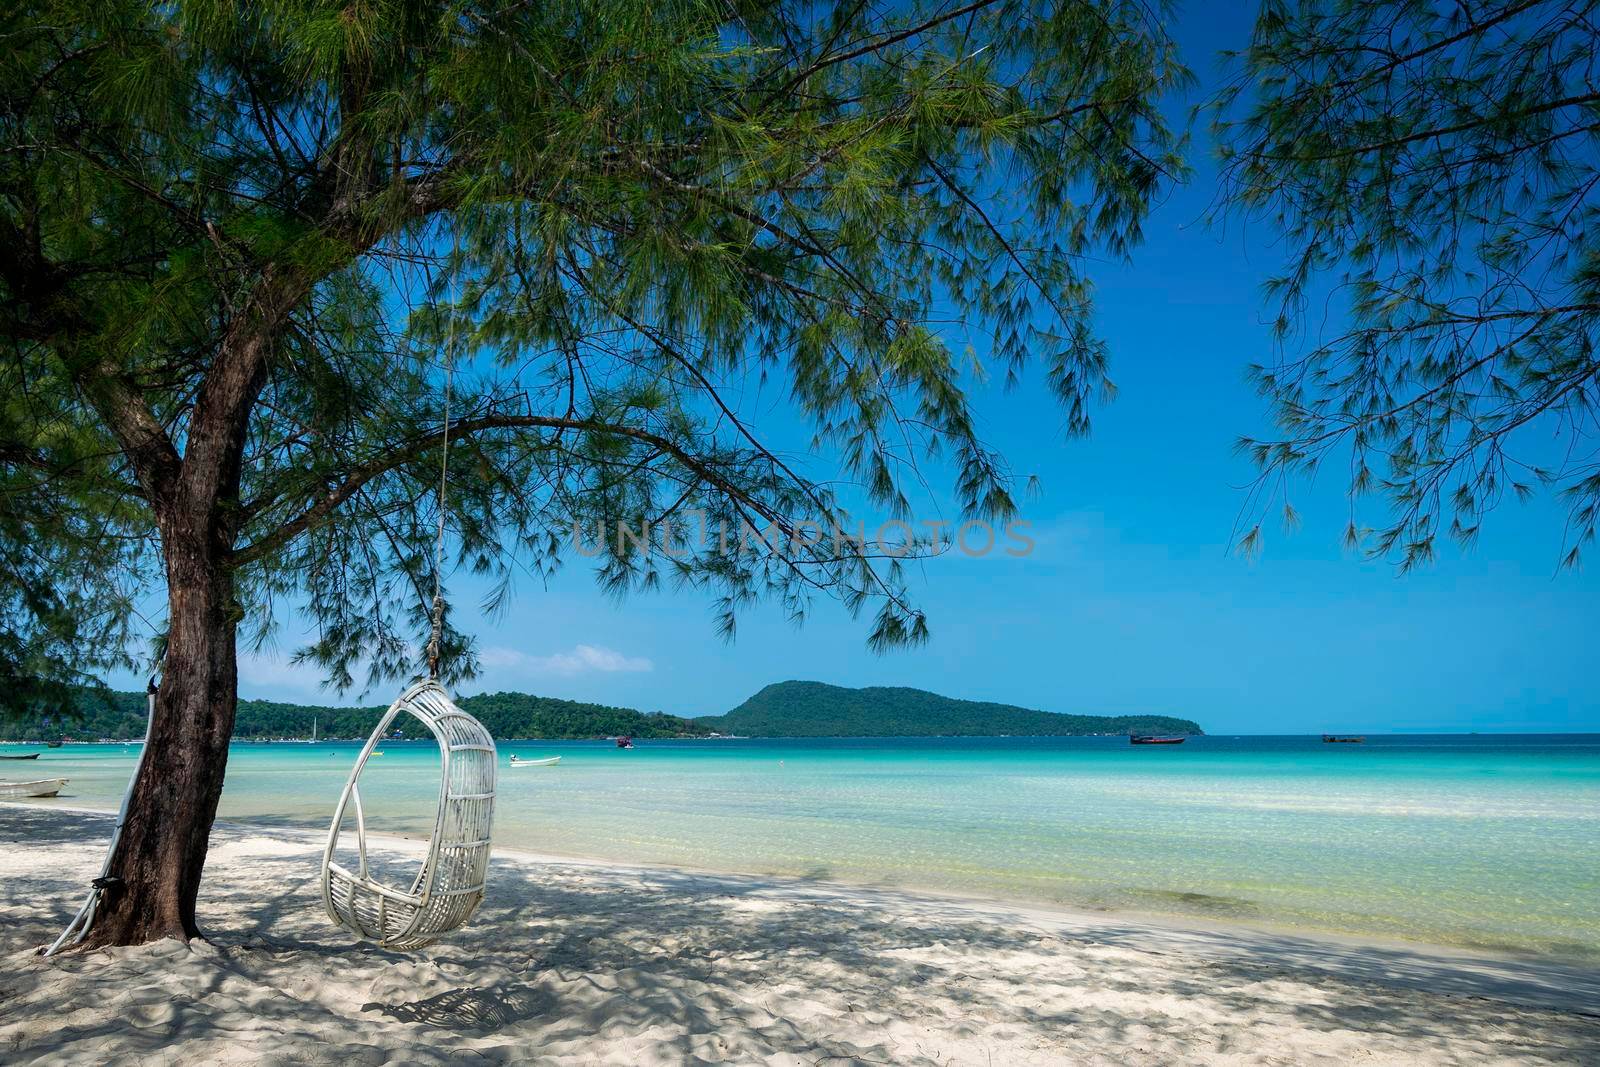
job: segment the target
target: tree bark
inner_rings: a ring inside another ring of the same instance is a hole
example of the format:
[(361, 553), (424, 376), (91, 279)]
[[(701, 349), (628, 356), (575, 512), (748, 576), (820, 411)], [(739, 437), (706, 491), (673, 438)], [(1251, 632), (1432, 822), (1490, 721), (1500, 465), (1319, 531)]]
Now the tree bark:
[(202, 524), (164, 523), (163, 540), (169, 591), (169, 630), (164, 669), (156, 699), (145, 753), (99, 910), (83, 947), (140, 944), (168, 936), (187, 940), (201, 935), (196, 920), (196, 903), (212, 825), (222, 789), (237, 700), (236, 614), (231, 572), (226, 558), (219, 558), (215, 531)]

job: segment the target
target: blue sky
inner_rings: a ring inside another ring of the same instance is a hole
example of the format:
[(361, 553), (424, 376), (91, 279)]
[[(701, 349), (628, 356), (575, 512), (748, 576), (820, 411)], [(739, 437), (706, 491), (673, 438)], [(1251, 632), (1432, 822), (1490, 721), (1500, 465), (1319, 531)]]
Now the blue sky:
[[(1229, 553), (1228, 542), (1250, 468), (1230, 450), (1236, 436), (1269, 429), (1263, 408), (1243, 379), (1245, 364), (1271, 355), (1258, 286), (1275, 265), (1271, 231), (1232, 227), (1225, 237), (1202, 220), (1215, 188), (1203, 129), (1196, 132), (1197, 174), (1157, 211), (1131, 266), (1108, 264), (1096, 271), (1099, 331), (1110, 343), (1120, 398), (1098, 413), (1092, 440), (1063, 441), (1060, 416), (1036, 388), (1005, 396), (996, 384), (977, 397), (989, 437), (1022, 473), (1039, 475), (1043, 492), (1023, 506), (1038, 546), (1030, 557), (941, 558), (917, 566), (912, 589), (931, 618), (930, 645), (879, 657), (865, 648), (868, 625), (826, 602), (797, 630), (775, 605), (749, 611), (732, 646), (718, 640), (709, 602), (689, 594), (638, 595), (620, 606), (600, 593), (577, 558), (546, 589), (524, 577), (509, 612), (491, 621), (470, 613), (477, 588), (460, 578), (451, 584), (486, 666), (472, 691), (510, 689), (693, 715), (723, 713), (769, 682), (802, 677), (848, 686), (903, 685), (1063, 712), (1166, 713), (1192, 717), (1213, 733), (1424, 730), (1600, 730), (1600, 688), (1588, 663), (1598, 614), (1594, 574), (1558, 572), (1563, 512), (1549, 499), (1499, 509), (1468, 556), (1447, 548), (1432, 567), (1400, 578), (1389, 564), (1363, 560), (1340, 547), (1347, 504), (1336, 478), (1296, 493), (1304, 524), (1296, 534), (1271, 529), (1264, 556), (1249, 562)], [(1204, 87), (1215, 83), (1217, 49), (1242, 45), (1249, 33), (1245, 5), (1190, 6), (1177, 32)], [(242, 663), (242, 695), (346, 703), (379, 703), (386, 693), (334, 697), (318, 689), (316, 676), (271, 653)], [(298, 626), (288, 619), (279, 648), (296, 647)], [(1374, 523), (1383, 516), (1376, 501), (1363, 514)]]

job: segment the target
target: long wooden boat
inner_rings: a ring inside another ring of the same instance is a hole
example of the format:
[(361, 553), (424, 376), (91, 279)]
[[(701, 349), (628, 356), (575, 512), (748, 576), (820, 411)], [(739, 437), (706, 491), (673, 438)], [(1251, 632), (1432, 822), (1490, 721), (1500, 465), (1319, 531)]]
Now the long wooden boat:
[(0, 781), (0, 798), (35, 797), (54, 797), (67, 783), (67, 779), (58, 778), (21, 782)]
[(1129, 735), (1129, 743), (1136, 745), (1159, 745), (1182, 744), (1187, 740), (1186, 736), (1163, 736), (1141, 735)]
[(530, 767), (551, 766), (559, 763), (562, 757), (558, 756), (538, 759), (523, 759), (514, 755), (509, 758), (512, 767)]
[(0, 755), (0, 759), (11, 760), (34, 760), (38, 758), (39, 754), (37, 751), (32, 753), (17, 755)]

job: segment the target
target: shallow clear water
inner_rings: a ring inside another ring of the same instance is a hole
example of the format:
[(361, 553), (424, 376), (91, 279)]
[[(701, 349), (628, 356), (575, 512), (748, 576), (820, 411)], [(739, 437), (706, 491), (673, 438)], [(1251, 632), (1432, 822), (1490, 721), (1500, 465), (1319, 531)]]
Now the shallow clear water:
[[(630, 752), (600, 742), (505, 742), (501, 756), (564, 756), (555, 768), (502, 769), (495, 835), (499, 845), (581, 856), (953, 891), (1080, 907), (1189, 914), (1600, 958), (1600, 735), (1373, 737), (1365, 745), (1324, 745), (1315, 737), (1196, 738), (1181, 746), (1134, 747), (1116, 738), (642, 742)], [(232, 748), (221, 816), (276, 824), (325, 825), (359, 746), (239, 743)], [(425, 834), (436, 790), (437, 752), (430, 743), (393, 743), (371, 765), (362, 792), (378, 829)], [(0, 777), (69, 777), (60, 805), (115, 807), (137, 748), (73, 744), (28, 763), (0, 763)]]

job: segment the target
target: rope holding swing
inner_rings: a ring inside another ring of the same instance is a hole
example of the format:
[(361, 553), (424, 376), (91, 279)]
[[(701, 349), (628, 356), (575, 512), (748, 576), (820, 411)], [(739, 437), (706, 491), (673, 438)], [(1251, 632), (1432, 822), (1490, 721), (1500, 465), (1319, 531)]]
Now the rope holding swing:
[(428, 676), (432, 681), (437, 679), (437, 669), (440, 656), (440, 646), (442, 634), (442, 625), (444, 601), (442, 597), (436, 594), (433, 601), (433, 608), (430, 640), (427, 647)]
[[(483, 898), (488, 866), (498, 755), (492, 736), (480, 722), (457, 706), (437, 680), (445, 603), (442, 590), (446, 517), (451, 388), (455, 337), (455, 279), (452, 275), (452, 312), (445, 355), (444, 402), (431, 627), (426, 653), (428, 677), (405, 690), (382, 717), (362, 749), (336, 808), (322, 862), (322, 891), (326, 912), (335, 923), (360, 937), (394, 949), (418, 948), (466, 924)], [(422, 722), (432, 732), (440, 751), (440, 794), (426, 858), (407, 888), (377, 874), (369, 863), (366, 818), (359, 787), (362, 770), (398, 715), (405, 713)], [(355, 869), (339, 859), (346, 812), (354, 810)], [(459, 253), (459, 234), (451, 264), (454, 271)]]
[[(445, 355), (445, 371), (440, 473), (437, 504), (438, 512), (434, 566), (434, 593), (432, 602), (431, 633), (427, 648), (428, 678), (436, 680), (442, 636), (444, 601), (442, 594), (442, 572), (444, 560), (445, 528), (449, 447), (450, 409), (452, 394), (455, 316), (451, 315)], [(454, 278), (452, 280), (452, 305), (455, 301)]]

